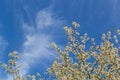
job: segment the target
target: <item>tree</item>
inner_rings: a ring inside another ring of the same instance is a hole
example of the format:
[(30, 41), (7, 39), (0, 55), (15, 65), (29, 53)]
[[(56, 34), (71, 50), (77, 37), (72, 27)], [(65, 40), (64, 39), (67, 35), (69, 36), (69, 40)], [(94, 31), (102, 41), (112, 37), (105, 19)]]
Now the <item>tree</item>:
[[(59, 53), (59, 57), (56, 59), (48, 70), (49, 75), (54, 77), (55, 79), (60, 80), (119, 80), (120, 78), (120, 57), (119, 52), (120, 50), (119, 39), (118, 35), (120, 35), (120, 30), (118, 29), (116, 30), (117, 34), (112, 36), (110, 31), (107, 32), (107, 34), (103, 33), (102, 36), (102, 40), (100, 44), (98, 45), (95, 44), (95, 39), (93, 38), (88, 37), (88, 34), (86, 33), (82, 36), (79, 35), (79, 32), (77, 32), (77, 28), (78, 29), (80, 25), (76, 22), (73, 22), (72, 25), (74, 27), (69, 27), (65, 26), (64, 29), (66, 31), (68, 39), (68, 43), (66, 45), (64, 50), (60, 49), (55, 43), (52, 43), (52, 47)], [(34, 75), (29, 75), (26, 78), (19, 74), (19, 68), (16, 64), (16, 62), (18, 58), (18, 54), (15, 52), (9, 54), (9, 55), (11, 58), (8, 65), (3, 63), (1, 65), (6, 71), (7, 72), (11, 73), (13, 76), (13, 80), (28, 80), (32, 79), (33, 80), (37, 80), (36, 76)], [(38, 80), (42, 80), (42, 79), (39, 73), (36, 75), (39, 76)], [(87, 43), (91, 43), (91, 44), (88, 49), (86, 46), (88, 47)], [(93, 58), (94, 60), (94, 62), (88, 61)], [(74, 56), (69, 56), (72, 54)]]
[[(53, 48), (55, 48), (58, 53), (59, 53), (60, 56), (57, 61), (56, 59), (50, 68), (48, 70), (51, 75), (52, 73), (54, 77), (58, 80), (119, 80), (120, 78), (120, 58), (119, 54), (120, 46), (118, 43), (119, 39), (118, 41), (117, 35), (114, 35), (112, 39), (111, 33), (110, 30), (107, 34), (103, 33), (102, 36), (102, 41), (99, 46), (95, 44), (95, 39), (93, 38), (88, 37), (87, 33), (80, 37), (78, 31), (77, 33), (77, 29), (80, 25), (78, 23), (74, 22), (72, 23), (73, 27), (69, 27), (65, 26), (64, 28), (67, 34), (68, 38), (68, 42), (64, 50), (59, 49), (55, 43), (52, 44)], [(88, 48), (90, 49), (84, 48), (87, 46), (87, 42), (88, 42), (91, 41), (91, 46)], [(87, 60), (91, 60), (89, 59), (94, 58), (94, 62), (87, 62)], [(120, 31), (119, 29), (115, 30), (117, 31), (118, 35), (120, 35)], [(73, 54), (74, 56), (75, 57), (70, 57), (70, 54)]]
[(11, 53), (10, 52), (8, 56), (11, 58), (8, 60), (8, 64), (2, 63), (1, 62), (1, 66), (5, 69), (6, 73), (10, 73), (12, 76), (13, 80), (32, 80), (30, 79), (35, 80), (37, 79), (42, 80), (41, 76), (38, 72), (36, 75), (29, 75), (26, 77), (21, 74), (20, 73), (21, 63), (20, 65), (18, 64), (17, 63), (18, 58), (19, 60), (19, 56), (17, 52), (15, 51)]

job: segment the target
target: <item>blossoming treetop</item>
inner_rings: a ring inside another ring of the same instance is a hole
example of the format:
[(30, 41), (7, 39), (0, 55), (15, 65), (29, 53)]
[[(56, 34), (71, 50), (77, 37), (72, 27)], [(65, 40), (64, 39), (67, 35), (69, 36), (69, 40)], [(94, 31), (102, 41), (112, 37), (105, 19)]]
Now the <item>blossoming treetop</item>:
[[(76, 30), (78, 29), (80, 25), (76, 22), (73, 22), (72, 25), (74, 27), (69, 27), (65, 26), (64, 29), (67, 34), (68, 38), (68, 41), (66, 45), (64, 50), (60, 49), (53, 41), (52, 46), (55, 50), (56, 50), (59, 55), (59, 56), (53, 63), (49, 69), (48, 67), (48, 74), (49, 72), (50, 76), (54, 76), (55, 79), (60, 80), (119, 80), (120, 78), (120, 55), (119, 57), (120, 46), (119, 41), (120, 29), (118, 29), (116, 30), (117, 34), (112, 36), (110, 31), (109, 31), (105, 34), (104, 32), (102, 35), (102, 39), (100, 44), (98, 45), (96, 45), (95, 40), (95, 38), (90, 38), (86, 32), (83, 36), (80, 36), (79, 32)], [(19, 73), (19, 67), (20, 66), (16, 65), (16, 62), (19, 57), (17, 53), (15, 52), (11, 53), (8, 55), (12, 58), (8, 61), (9, 63), (10, 64), (6, 64), (2, 63), (1, 65), (5, 70), (13, 75), (13, 80), (38, 80), (36, 79), (43, 80), (38, 72), (37, 75), (29, 75), (26, 77)], [(86, 43), (91, 41), (91, 46), (90, 44), (89, 49), (85, 47), (88, 46)], [(94, 58), (94, 62), (86, 62), (91, 59)], [(75, 56), (71, 57), (70, 58), (70, 54), (72, 54)], [(36, 77), (37, 76), (39, 77)]]

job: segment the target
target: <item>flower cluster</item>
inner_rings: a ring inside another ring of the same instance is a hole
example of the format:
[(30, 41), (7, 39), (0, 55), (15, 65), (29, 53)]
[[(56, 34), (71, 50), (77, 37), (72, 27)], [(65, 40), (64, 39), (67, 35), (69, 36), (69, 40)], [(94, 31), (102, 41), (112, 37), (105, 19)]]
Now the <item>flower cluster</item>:
[(26, 77), (24, 77), (24, 76), (20, 74), (20, 71), (21, 65), (17, 64), (17, 60), (19, 59), (19, 56), (17, 52), (15, 51), (11, 53), (10, 52), (8, 56), (11, 58), (8, 60), (8, 64), (2, 63), (0, 65), (2, 67), (5, 69), (6, 73), (8, 73), (12, 74), (13, 78), (13, 80), (35, 80), (39, 79), (40, 80), (44, 80), (40, 77), (42, 76), (38, 73), (35, 75), (29, 75)]
[[(76, 22), (74, 22), (72, 23), (73, 27), (69, 27), (65, 26), (64, 28), (67, 34), (68, 38), (68, 42), (64, 50), (59, 49), (55, 43), (53, 44), (55, 49), (59, 54), (60, 55), (58, 59), (54, 61), (54, 62), (50, 68), (49, 67), (48, 72), (54, 76), (57, 80), (119, 80), (120, 78), (120, 64), (119, 47), (119, 41), (117, 37), (117, 35), (113, 35), (113, 38), (110, 31), (107, 31), (109, 32), (105, 34), (104, 32), (102, 35), (102, 43), (101, 41), (100, 45), (95, 45), (95, 39), (93, 38), (88, 37), (88, 35), (86, 32), (83, 36), (79, 36), (77, 30), (79, 24)], [(90, 49), (86, 48), (86, 45), (89, 40), (91, 40), (91, 46), (89, 46), (89, 48)], [(118, 28), (117, 32), (119, 36), (120, 34), (120, 30)], [(95, 62), (91, 62), (88, 60), (92, 59), (93, 57), (94, 61)], [(72, 57), (69, 55), (73, 54), (74, 56)], [(115, 44), (116, 43), (118, 44)]]

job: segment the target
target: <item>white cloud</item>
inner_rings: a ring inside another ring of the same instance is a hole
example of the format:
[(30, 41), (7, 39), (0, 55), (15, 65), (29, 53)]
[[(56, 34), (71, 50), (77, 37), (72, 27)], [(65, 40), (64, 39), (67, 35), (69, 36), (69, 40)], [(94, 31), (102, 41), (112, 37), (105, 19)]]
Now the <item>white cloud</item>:
[[(58, 30), (61, 25), (62, 25), (64, 21), (59, 18), (50, 11), (46, 9), (39, 11), (36, 17), (36, 23), (35, 25), (37, 26), (33, 26), (26, 24), (28, 23), (23, 23), (23, 27), (25, 35), (26, 40), (25, 41), (23, 45), (23, 51), (21, 55), (20, 54), (21, 58), (20, 63), (21, 63), (23, 68), (22, 69), (22, 74), (24, 74), (24, 75), (28, 73), (30, 69), (32, 69), (33, 66), (37, 66), (39, 64), (47, 65), (49, 63), (45, 63), (48, 61), (48, 62), (54, 59), (55, 59), (56, 55), (55, 56), (55, 52), (52, 48), (51, 50), (51, 46), (50, 44), (52, 40), (52, 37), (56, 36), (49, 33), (51, 33), (51, 32), (56, 30), (57, 28)], [(47, 66), (42, 66), (45, 67)]]
[(58, 18), (58, 16), (53, 14), (50, 10), (46, 9), (44, 10), (40, 11), (37, 16), (36, 21), (37, 28), (41, 30), (47, 28), (51, 28), (52, 26), (52, 28), (57, 26), (59, 24), (60, 27), (61, 23), (65, 22), (63, 21), (65, 20), (55, 19)]
[[(30, 25), (27, 23), (23, 23), (23, 31), (25, 36), (25, 40), (22, 47), (22, 52), (20, 52), (20, 57), (19, 64), (22, 64), (21, 74), (24, 75), (26, 75), (29, 71), (30, 73), (31, 69), (36, 66), (39, 69), (40, 66), (37, 65), (42, 65), (42, 69), (45, 68), (43, 69), (47, 68), (50, 63), (48, 62), (52, 62), (55, 58), (57, 55), (56, 53), (55, 55), (55, 50), (51, 48), (51, 44), (49, 44), (53, 41), (53, 37), (57, 36), (50, 33), (56, 33), (56, 30), (60, 28), (64, 23), (65, 21), (61, 19), (57, 16), (53, 14), (53, 12), (47, 9), (45, 9), (40, 11), (39, 11), (36, 17), (35, 24), (37, 26)], [(7, 78), (5, 78), (1, 77), (0, 79), (8, 80), (12, 80), (12, 76), (10, 75), (8, 75)], [(0, 41), (2, 42), (2, 44), (0, 43), (0, 47), (4, 45), (5, 44), (6, 44), (4, 40), (0, 37)]]

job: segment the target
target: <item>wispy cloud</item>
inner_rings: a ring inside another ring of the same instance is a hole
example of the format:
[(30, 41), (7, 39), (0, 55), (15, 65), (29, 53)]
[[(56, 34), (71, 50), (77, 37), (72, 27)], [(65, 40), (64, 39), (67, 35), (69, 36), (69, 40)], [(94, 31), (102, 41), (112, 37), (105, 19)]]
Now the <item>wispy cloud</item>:
[[(22, 47), (22, 51), (20, 53), (20, 57), (19, 64), (22, 64), (21, 73), (23, 75), (25, 75), (35, 69), (35, 67), (39, 68), (36, 70), (39, 70), (40, 66), (42, 70), (47, 68), (54, 59), (56, 58), (57, 54), (55, 54), (55, 50), (51, 48), (51, 42), (52, 42), (54, 37), (58, 35), (55, 34), (56, 32), (57, 29), (61, 29), (60, 28), (64, 23), (65, 21), (58, 17), (51, 11), (47, 9), (46, 9), (39, 11), (36, 16), (35, 22), (35, 26), (31, 25), (30, 25), (27, 23), (23, 23), (22, 26), (25, 38), (25, 40)], [(10, 75), (9, 77), (8, 75), (8, 77), (3, 80), (12, 80)], [(53, 32), (54, 34), (52, 34)]]
[(65, 21), (60, 19), (60, 18), (53, 14), (53, 12), (48, 10), (49, 9), (45, 9), (40, 11), (39, 11), (36, 17), (35, 25), (37, 26), (28, 25), (27, 23), (23, 23), (23, 28), (25, 36), (25, 40), (26, 39), (23, 45), (23, 51), (21, 55), (20, 54), (21, 58), (20, 64), (21, 63), (23, 68), (22, 69), (22, 73), (26, 74), (31, 70), (33, 66), (38, 66), (38, 64), (42, 64), (44, 69), (46, 66), (44, 65), (50, 64), (46, 62), (52, 61), (56, 57), (55, 53), (53, 49), (51, 49), (51, 45), (50, 44), (53, 39), (56, 35), (51, 34), (54, 30), (54, 33), (56, 29), (60, 29), (59, 28), (64, 22)]

